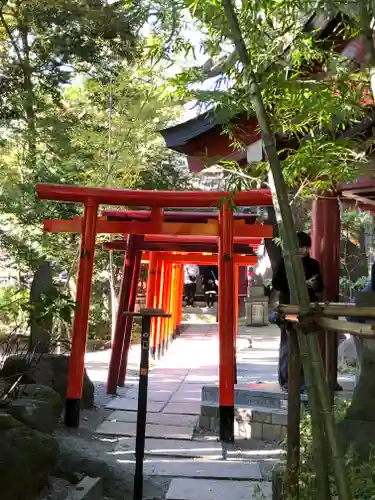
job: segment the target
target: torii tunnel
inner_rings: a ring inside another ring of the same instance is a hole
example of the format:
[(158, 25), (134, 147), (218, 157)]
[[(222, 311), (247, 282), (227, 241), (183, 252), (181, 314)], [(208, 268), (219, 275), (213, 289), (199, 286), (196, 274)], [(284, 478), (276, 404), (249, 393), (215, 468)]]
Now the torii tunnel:
[[(222, 192), (188, 191), (183, 192), (165, 191), (149, 191), (82, 187), (62, 185), (37, 184), (36, 189), (38, 198), (63, 202), (83, 203), (85, 215), (68, 220), (46, 220), (44, 226), (47, 232), (81, 232), (81, 245), (76, 297), (76, 307), (74, 319), (65, 413), (65, 425), (75, 427), (79, 424), (87, 333), (94, 259), (96, 233), (127, 235), (127, 241), (117, 240), (111, 245), (116, 249), (126, 251), (120, 290), (115, 332), (108, 375), (107, 391), (115, 395), (118, 385), (124, 385), (131, 335), (131, 324), (124, 312), (134, 310), (135, 298), (141, 259), (149, 261), (148, 285), (146, 303), (147, 307), (163, 309), (170, 314), (170, 318), (154, 320), (152, 330), (151, 354), (157, 356), (165, 350), (176, 333), (181, 321), (183, 277), (183, 263), (219, 264), (219, 388), (220, 440), (232, 441), (234, 437), (235, 336), (237, 331), (237, 313), (238, 301), (236, 284), (239, 266), (253, 265), (257, 262), (252, 249), (264, 238), (272, 238), (273, 227), (257, 223), (254, 215), (233, 213), (233, 206), (272, 206), (271, 190), (261, 189), (233, 194)], [(99, 217), (98, 210), (101, 204), (129, 207), (150, 207), (146, 212), (142, 210), (121, 212), (105, 211)], [(188, 208), (210, 208), (219, 208), (216, 212), (186, 212)], [(177, 208), (183, 211), (164, 212), (165, 208)]]

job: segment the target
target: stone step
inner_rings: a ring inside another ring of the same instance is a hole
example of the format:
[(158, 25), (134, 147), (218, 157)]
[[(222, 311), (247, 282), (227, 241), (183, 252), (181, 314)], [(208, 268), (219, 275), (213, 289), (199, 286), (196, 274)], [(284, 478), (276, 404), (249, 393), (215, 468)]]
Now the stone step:
[(207, 479), (195, 479), (177, 478), (172, 480), (166, 496), (166, 500), (225, 500), (229, 499), (234, 500), (250, 500), (254, 499), (271, 500), (272, 496), (272, 487), (271, 482), (219, 480)]
[[(138, 400), (124, 397), (115, 397), (111, 402), (107, 404), (106, 409), (118, 410), (129, 411), (138, 411)], [(147, 412), (153, 413), (157, 413), (161, 411), (167, 403), (164, 401), (158, 402), (152, 401), (148, 401), (147, 408)]]
[[(147, 423), (157, 425), (184, 427), (188, 427), (195, 428), (198, 422), (198, 415), (192, 415), (170, 414), (162, 412), (164, 413), (147, 413)], [(112, 413), (107, 417), (106, 421), (117, 422), (130, 422), (137, 423), (137, 412), (133, 411), (123, 411), (117, 410)]]
[[(194, 458), (217, 459), (223, 458), (223, 450), (219, 441), (198, 441), (184, 440), (147, 438), (145, 445), (145, 456), (165, 456), (177, 458)], [(115, 451), (117, 458), (134, 455), (136, 442), (135, 438), (122, 438), (116, 446)]]
[(215, 324), (216, 322), (216, 315), (209, 314), (193, 313), (184, 313), (182, 319), (182, 324), (186, 323), (195, 324)]
[[(182, 440), (166, 439), (146, 438), (145, 447), (145, 456), (184, 458), (191, 458), (211, 460), (220, 460), (224, 458), (224, 455), (230, 459), (242, 459), (254, 462), (260, 459), (267, 459), (267, 461), (278, 461), (283, 453), (281, 449), (263, 451), (265, 450), (241, 449), (241, 445), (223, 448), (220, 442), (214, 439), (206, 439)], [(132, 458), (135, 454), (136, 439), (132, 437), (120, 437), (115, 449), (116, 458)]]
[[(153, 476), (178, 477), (184, 478), (213, 479), (244, 480), (261, 480), (262, 478), (259, 463), (241, 460), (222, 460), (190, 459), (175, 459), (171, 457), (161, 458), (152, 457), (145, 460), (143, 470), (145, 475)], [(121, 457), (117, 459), (120, 464), (134, 464), (134, 460), (129, 458), (123, 459)]]
[[(162, 425), (146, 424), (146, 437), (154, 438), (173, 439), (184, 439), (188, 440), (193, 437), (194, 429), (193, 427), (186, 427), (166, 425)], [(124, 436), (135, 437), (137, 425), (135, 422), (105, 421), (96, 429), (96, 434), (116, 436)]]

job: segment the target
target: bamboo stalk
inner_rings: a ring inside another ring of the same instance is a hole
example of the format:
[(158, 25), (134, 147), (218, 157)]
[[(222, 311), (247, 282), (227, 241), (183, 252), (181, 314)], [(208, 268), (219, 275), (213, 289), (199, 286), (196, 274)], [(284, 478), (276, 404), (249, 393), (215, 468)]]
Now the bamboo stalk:
[[(335, 319), (331, 318), (316, 318), (316, 323), (324, 329), (331, 330), (331, 333), (335, 332), (348, 333), (361, 338), (370, 339), (375, 339), (375, 325), (359, 323), (351, 322), (344, 320)], [(298, 323), (298, 317), (294, 315), (286, 315), (285, 319), (292, 323)]]
[(351, 322), (346, 322), (348, 321), (329, 318), (319, 318), (318, 321), (319, 325), (323, 328), (337, 332), (349, 333), (353, 335), (357, 336), (361, 338), (374, 339), (375, 337), (375, 325)]
[[(361, 306), (357, 306), (350, 304), (338, 304), (330, 303), (324, 304), (318, 304), (320, 311), (320, 315), (330, 317), (344, 316), (348, 316), (370, 318), (375, 318), (375, 306), (373, 307), (366, 306), (366, 307)], [(282, 314), (294, 314), (296, 315), (300, 313), (300, 306), (293, 304), (288, 305), (280, 304), (274, 310)], [(313, 303), (309, 305), (314, 311), (317, 307), (317, 304)]]
[(290, 498), (298, 498), (299, 494), (299, 484), (300, 446), (300, 426), (301, 404), (300, 396), (301, 376), (301, 364), (297, 333), (294, 327), (289, 330), (288, 343), (288, 402), (287, 425), (287, 480), (286, 491)]
[(325, 445), (326, 439), (324, 427), (324, 421), (323, 410), (319, 400), (318, 392), (311, 365), (308, 359), (308, 351), (306, 335), (296, 325), (295, 328), (298, 333), (298, 339), (300, 347), (300, 351), (308, 393), (311, 419), (312, 435), (312, 451), (314, 466), (316, 492), (316, 499), (330, 500), (330, 495), (328, 467), (329, 457)]
[[(231, 0), (222, 0), (231, 35), (234, 43), (244, 67), (244, 79), (246, 76), (249, 87), (251, 98), (262, 134), (262, 138), (272, 174), (271, 179), (271, 187), (275, 209), (278, 213), (277, 219), (284, 232), (283, 247), (284, 258), (291, 265), (286, 267), (288, 282), (295, 287), (301, 315), (307, 315), (311, 311), (309, 298), (302, 261), (299, 252), (298, 244), (291, 209), (289, 203), (288, 194), (284, 179), (278, 154), (259, 86), (252, 69), (252, 63), (244, 41), (235, 11)], [(351, 500), (351, 493), (343, 455), (340, 448), (330, 401), (329, 390), (326, 381), (321, 355), (315, 335), (306, 335), (306, 345), (309, 358), (306, 362), (312, 369), (312, 374), (317, 386), (316, 392), (321, 403), (328, 444), (331, 449), (331, 454), (338, 495), (341, 500)]]

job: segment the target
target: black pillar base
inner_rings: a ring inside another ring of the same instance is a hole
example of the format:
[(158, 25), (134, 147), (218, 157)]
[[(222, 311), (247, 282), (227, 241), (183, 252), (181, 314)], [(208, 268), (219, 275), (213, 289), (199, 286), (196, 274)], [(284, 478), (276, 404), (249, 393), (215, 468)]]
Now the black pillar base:
[(81, 399), (67, 398), (65, 405), (65, 415), (64, 422), (67, 427), (79, 427), (80, 417), (80, 413)]
[(118, 383), (117, 386), (121, 388), (125, 387), (125, 383), (121, 384), (123, 383)]
[(165, 352), (165, 341), (164, 339), (161, 343), (160, 347), (160, 351), (159, 351), (161, 356), (164, 356)]
[(235, 384), (239, 383), (237, 381), (237, 359), (235, 354), (234, 359), (234, 384)]
[(221, 441), (229, 443), (234, 442), (234, 406), (223, 406), (219, 405), (219, 437)]
[(171, 340), (172, 341), (174, 341), (176, 339), (177, 335), (177, 333), (175, 329), (172, 333)]
[(156, 357), (156, 349), (154, 346), (150, 348), (150, 355), (154, 360)]
[(175, 336), (178, 337), (181, 333), (181, 325), (177, 325), (176, 328), (175, 332)]

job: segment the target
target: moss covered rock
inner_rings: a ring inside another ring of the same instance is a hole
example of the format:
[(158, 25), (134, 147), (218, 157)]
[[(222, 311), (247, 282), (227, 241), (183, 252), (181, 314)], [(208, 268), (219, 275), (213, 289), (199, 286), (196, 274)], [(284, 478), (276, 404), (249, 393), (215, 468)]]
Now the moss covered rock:
[[(44, 354), (40, 356), (35, 356), (30, 359), (25, 359), (25, 356), (11, 356), (7, 358), (0, 373), (0, 377), (11, 383), (17, 380), (20, 375), (22, 375), (22, 382), (26, 384), (37, 384), (50, 387), (59, 394), (62, 399), (65, 400), (67, 387), (69, 364), (69, 356), (53, 354)], [(94, 387), (85, 370), (83, 383), (82, 408), (87, 409), (92, 408), (94, 403)]]
[(6, 412), (0, 412), (0, 475), (1, 479), (0, 496), (1, 500), (30, 500), (36, 497), (38, 493), (47, 483), (49, 475), (57, 463), (58, 453), (58, 448), (57, 444), (52, 436), (37, 431), (26, 426)]

